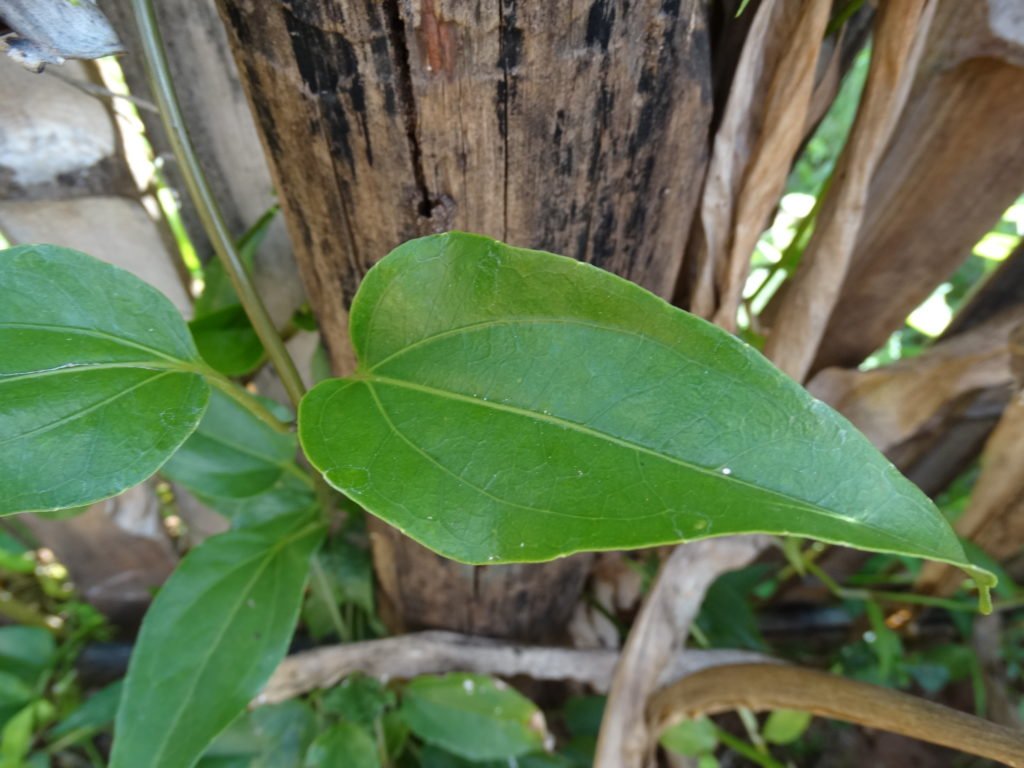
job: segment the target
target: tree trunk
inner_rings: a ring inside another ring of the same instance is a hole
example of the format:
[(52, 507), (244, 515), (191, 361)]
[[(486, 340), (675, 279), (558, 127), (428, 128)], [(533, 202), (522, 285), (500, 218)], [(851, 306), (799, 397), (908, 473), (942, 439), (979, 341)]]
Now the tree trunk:
[[(602, 0), (583, 5), (557, 0), (541, 4), (501, 1), (393, 0), (359, 3), (336, 0), (268, 4), (242, 0), (217, 0), (279, 189), (303, 277), (338, 374), (351, 370), (346, 308), (367, 268), (404, 240), (433, 231), (467, 228), (519, 245), (561, 252), (617, 272), (666, 297), (674, 290), (706, 160), (711, 109), (710, 58), (704, 3), (698, 0), (641, 0), (631, 4)], [(586, 574), (587, 556), (540, 566), (471, 568), (444, 561), (381, 525), (374, 528), (376, 569), (400, 625), (440, 627), (532, 637), (564, 623)]]

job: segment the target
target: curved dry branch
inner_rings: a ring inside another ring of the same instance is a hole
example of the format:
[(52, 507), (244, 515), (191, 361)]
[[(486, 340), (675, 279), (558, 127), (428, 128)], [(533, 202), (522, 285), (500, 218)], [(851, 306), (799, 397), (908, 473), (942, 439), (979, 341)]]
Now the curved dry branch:
[(648, 714), (651, 734), (656, 734), (681, 720), (728, 711), (743, 707), (756, 711), (779, 709), (797, 709), (820, 716), (896, 733), (1002, 762), (1011, 766), (1024, 766), (1024, 734), (910, 695), (813, 670), (773, 664), (741, 664), (708, 669), (684, 678), (651, 698)]
[[(296, 654), (284, 660), (253, 705), (278, 703), (318, 688), (331, 687), (347, 675), (357, 672), (381, 678), (405, 678), (456, 671), (498, 675), (503, 677), (526, 676), (539, 680), (572, 680), (588, 684), (600, 693), (608, 690), (619, 654), (611, 649), (588, 650), (524, 645), (442, 631), (428, 631), (407, 635), (321, 648)], [(662, 671), (660, 680), (663, 685), (712, 666), (768, 661), (759, 654), (741, 651), (690, 651), (676, 655)]]
[[(633, 625), (617, 665), (602, 720), (594, 761), (595, 768), (637, 768), (643, 763), (648, 741), (641, 703), (658, 689), (666, 667), (675, 650), (683, 645), (708, 588), (720, 574), (745, 566), (767, 545), (768, 538), (760, 536), (731, 536), (679, 545), (662, 567), (657, 580)], [(684, 658), (690, 658), (697, 651), (688, 651)]]

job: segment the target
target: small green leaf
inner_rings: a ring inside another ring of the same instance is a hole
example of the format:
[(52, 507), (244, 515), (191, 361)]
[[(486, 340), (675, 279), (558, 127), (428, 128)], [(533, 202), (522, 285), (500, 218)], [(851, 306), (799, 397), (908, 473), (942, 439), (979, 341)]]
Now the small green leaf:
[(35, 687), (24, 680), (19, 676), (9, 672), (0, 671), (0, 724), (5, 719), (4, 715), (10, 715), (12, 709), (19, 709), (32, 700), (36, 694)]
[(111, 768), (175, 768), (192, 765), (215, 736), (245, 709), (286, 653), (294, 629), (312, 555), (322, 539), (323, 529), (312, 514), (297, 514), (210, 538), (187, 556), (158, 594), (146, 616), (131, 660), (116, 723)]
[(761, 636), (752, 602), (752, 592), (771, 571), (771, 567), (763, 564), (756, 564), (746, 568), (725, 573), (718, 577), (708, 590), (697, 618), (697, 625), (712, 647), (758, 650), (766, 650), (765, 642)]
[(232, 377), (243, 376), (257, 369), (265, 360), (265, 351), (243, 308), (239, 305), (233, 305), (190, 321), (189, 327), (200, 354), (207, 364), (224, 375)]
[(17, 573), (31, 573), (35, 571), (36, 563), (33, 554), (25, 545), (12, 536), (0, 530), (0, 570)]
[(278, 433), (236, 401), (216, 389), (211, 394), (208, 410), (196, 430), (161, 470), (161, 474), (205, 498), (244, 499), (269, 491), (287, 471), (311, 488), (308, 478), (294, 463), (297, 446), (295, 435)]
[(304, 768), (380, 768), (380, 762), (375, 741), (365, 729), (353, 723), (340, 722), (318, 736), (308, 749), (304, 763)]
[(390, 759), (395, 760), (401, 755), (408, 741), (409, 733), (409, 727), (399, 711), (392, 710), (385, 713), (382, 719), (382, 727), (386, 752)]
[(500, 681), (485, 676), (466, 674), (451, 674), (444, 676), (423, 676), (412, 681), (403, 692), (401, 711), (411, 730), (423, 740), (473, 761), (508, 759), (543, 749), (547, 731), (542, 713), (533, 703)]
[(339, 684), (325, 693), (321, 700), (322, 711), (364, 727), (372, 729), (374, 722), (382, 715), (384, 711), (395, 704), (395, 694), (386, 688), (378, 680), (359, 674), (348, 677)]
[(316, 716), (305, 701), (292, 700), (283, 703), (258, 707), (243, 714), (220, 733), (204, 754), (196, 768), (265, 768), (302, 768), (303, 758), (317, 731)]
[(574, 736), (590, 736), (597, 737), (606, 704), (606, 696), (577, 696), (569, 699), (565, 706), (563, 713), (563, 720), (570, 734)]
[(763, 737), (770, 743), (781, 745), (789, 744), (800, 738), (812, 721), (812, 715), (806, 712), (795, 710), (778, 709), (771, 712), (768, 717), (762, 730)]
[[(372, 561), (369, 551), (347, 540), (343, 532), (331, 538), (321, 549), (317, 556), (335, 605), (350, 604), (362, 609), (372, 632), (382, 636), (387, 632), (376, 615)], [(322, 595), (316, 591), (311, 591), (303, 608), (303, 621), (315, 639), (320, 639), (332, 634), (335, 630), (332, 621), (329, 607), (325, 605)]]
[(0, 768), (21, 768), (33, 742), (35, 730), (44, 728), (53, 718), (55, 714), (54, 706), (44, 699), (39, 699), (27, 705), (5, 723), (0, 731)]
[(9, 673), (19, 678), (29, 685), (36, 685), (42, 675), (48, 671), (56, 661), (56, 645), (52, 633), (42, 628), (19, 626), (0, 627), (0, 671)]
[(968, 561), (954, 533), (930, 500), (901, 474), (844, 418), (814, 398), (743, 342), (620, 278), (568, 258), (510, 247), (484, 237), (451, 232), (405, 243), (376, 265), (365, 277), (353, 305), (350, 328), (360, 365), (352, 378), (322, 382), (307, 394), (300, 407), (300, 439), (308, 456), (330, 484), (424, 545), (457, 560), (477, 564), (547, 560), (580, 551), (644, 547), (736, 533), (800, 535), (875, 551), (903, 553), (948, 562), (968, 570), (984, 588), (995, 579)]
[(316, 506), (316, 499), (307, 479), (300, 477), (289, 472), (284, 474), (270, 489), (255, 496), (237, 499), (196, 494), (197, 498), (229, 519), (233, 528), (241, 528), (259, 524), (283, 515), (288, 515), (306, 511)]
[(167, 460), (195, 428), (205, 409), (209, 389), (200, 373), (204, 368), (183, 320), (168, 299), (133, 275), (73, 250), (41, 245), (16, 247), (0, 253), (0, 455), (0, 514), (76, 507), (110, 497), (148, 478)]
[(50, 738), (61, 738), (80, 731), (83, 736), (90, 735), (106, 727), (113, 722), (121, 698), (123, 687), (123, 679), (109, 685), (91, 696), (52, 729), (49, 733)]
[(686, 756), (697, 756), (711, 752), (718, 746), (718, 737), (714, 723), (707, 716), (692, 720), (685, 720), (674, 725), (662, 732), (659, 741), (662, 747), (674, 753)]

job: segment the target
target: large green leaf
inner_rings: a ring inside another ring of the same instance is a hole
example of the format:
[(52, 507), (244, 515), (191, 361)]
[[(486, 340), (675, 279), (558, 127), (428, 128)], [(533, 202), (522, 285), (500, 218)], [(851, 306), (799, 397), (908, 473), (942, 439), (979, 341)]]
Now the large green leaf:
[(145, 619), (131, 659), (115, 727), (112, 768), (185, 768), (194, 764), (214, 737), (242, 712), (284, 656), (296, 622), (311, 556), (323, 537), (323, 527), (310, 513), (277, 518), (261, 525), (235, 530), (210, 539), (188, 555), (158, 594)]
[(0, 514), (74, 507), (109, 497), (147, 478), (167, 460), (198, 424), (206, 405), (209, 390), (200, 373), (202, 365), (186, 325), (169, 300), (133, 275), (76, 251), (49, 245), (16, 247), (0, 253)]
[(351, 331), (360, 366), (352, 378), (322, 382), (307, 395), (300, 408), (300, 439), (309, 458), (333, 486), (431, 549), (466, 563), (541, 561), (581, 551), (650, 546), (725, 534), (762, 532), (806, 536), (865, 549), (922, 556), (959, 565), (987, 584), (993, 578), (971, 566), (951, 529), (929, 499), (899, 473), (847, 420), (814, 398), (743, 342), (614, 275), (561, 256), (513, 248), (483, 237), (453, 232), (405, 243), (368, 272), (352, 307)]
[(216, 390), (211, 395), (209, 406), (197, 429), (161, 470), (161, 474), (183, 485), (198, 495), (209, 498), (240, 499), (251, 497), (269, 490), (288, 472), (310, 489), (312, 485), (308, 477), (294, 462), (297, 446), (295, 435), (277, 432), (235, 400)]
[(502, 682), (486, 676), (470, 674), (450, 674), (442, 676), (422, 676), (412, 681), (404, 690), (400, 712), (412, 731), (423, 740), (473, 761), (505, 760), (543, 749), (548, 738), (543, 714), (532, 702)]

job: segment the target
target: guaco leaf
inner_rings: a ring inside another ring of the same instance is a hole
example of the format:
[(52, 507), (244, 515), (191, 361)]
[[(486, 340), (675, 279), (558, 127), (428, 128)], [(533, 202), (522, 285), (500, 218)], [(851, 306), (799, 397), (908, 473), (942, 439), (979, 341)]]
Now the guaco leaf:
[(175, 768), (194, 765), (213, 739), (244, 711), (285, 655), (296, 624), (313, 552), (321, 543), (324, 532), (317, 513), (311, 510), (211, 537), (187, 555), (158, 594), (146, 614), (130, 662), (115, 725), (115, 738), (110, 763), (111, 768)]
[(580, 551), (644, 547), (737, 533), (798, 535), (869, 550), (930, 558), (964, 567), (984, 587), (995, 579), (969, 562), (956, 536), (932, 502), (897, 470), (846, 419), (810, 395), (745, 343), (629, 282), (591, 266), (551, 254), (514, 248), (480, 236), (452, 233), (407, 242), (368, 272), (352, 306), (351, 333), (360, 366), (351, 378), (324, 381), (307, 394), (299, 409), (300, 439), (308, 457), (334, 487), (429, 548), (454, 559), (474, 564), (543, 561)]
[(287, 473), (310, 489), (312, 485), (308, 475), (294, 463), (297, 446), (294, 434), (277, 432), (234, 399), (215, 389), (211, 395), (208, 409), (196, 430), (161, 470), (162, 475), (183, 485), (201, 497), (209, 499), (248, 499), (269, 490)]
[(61, 509), (83, 505), (114, 495), (152, 475), (195, 429), (206, 407), (209, 390), (199, 370), (203, 367), (185, 322), (168, 299), (135, 276), (77, 251), (54, 246), (30, 245), (0, 251), (0, 514)]

